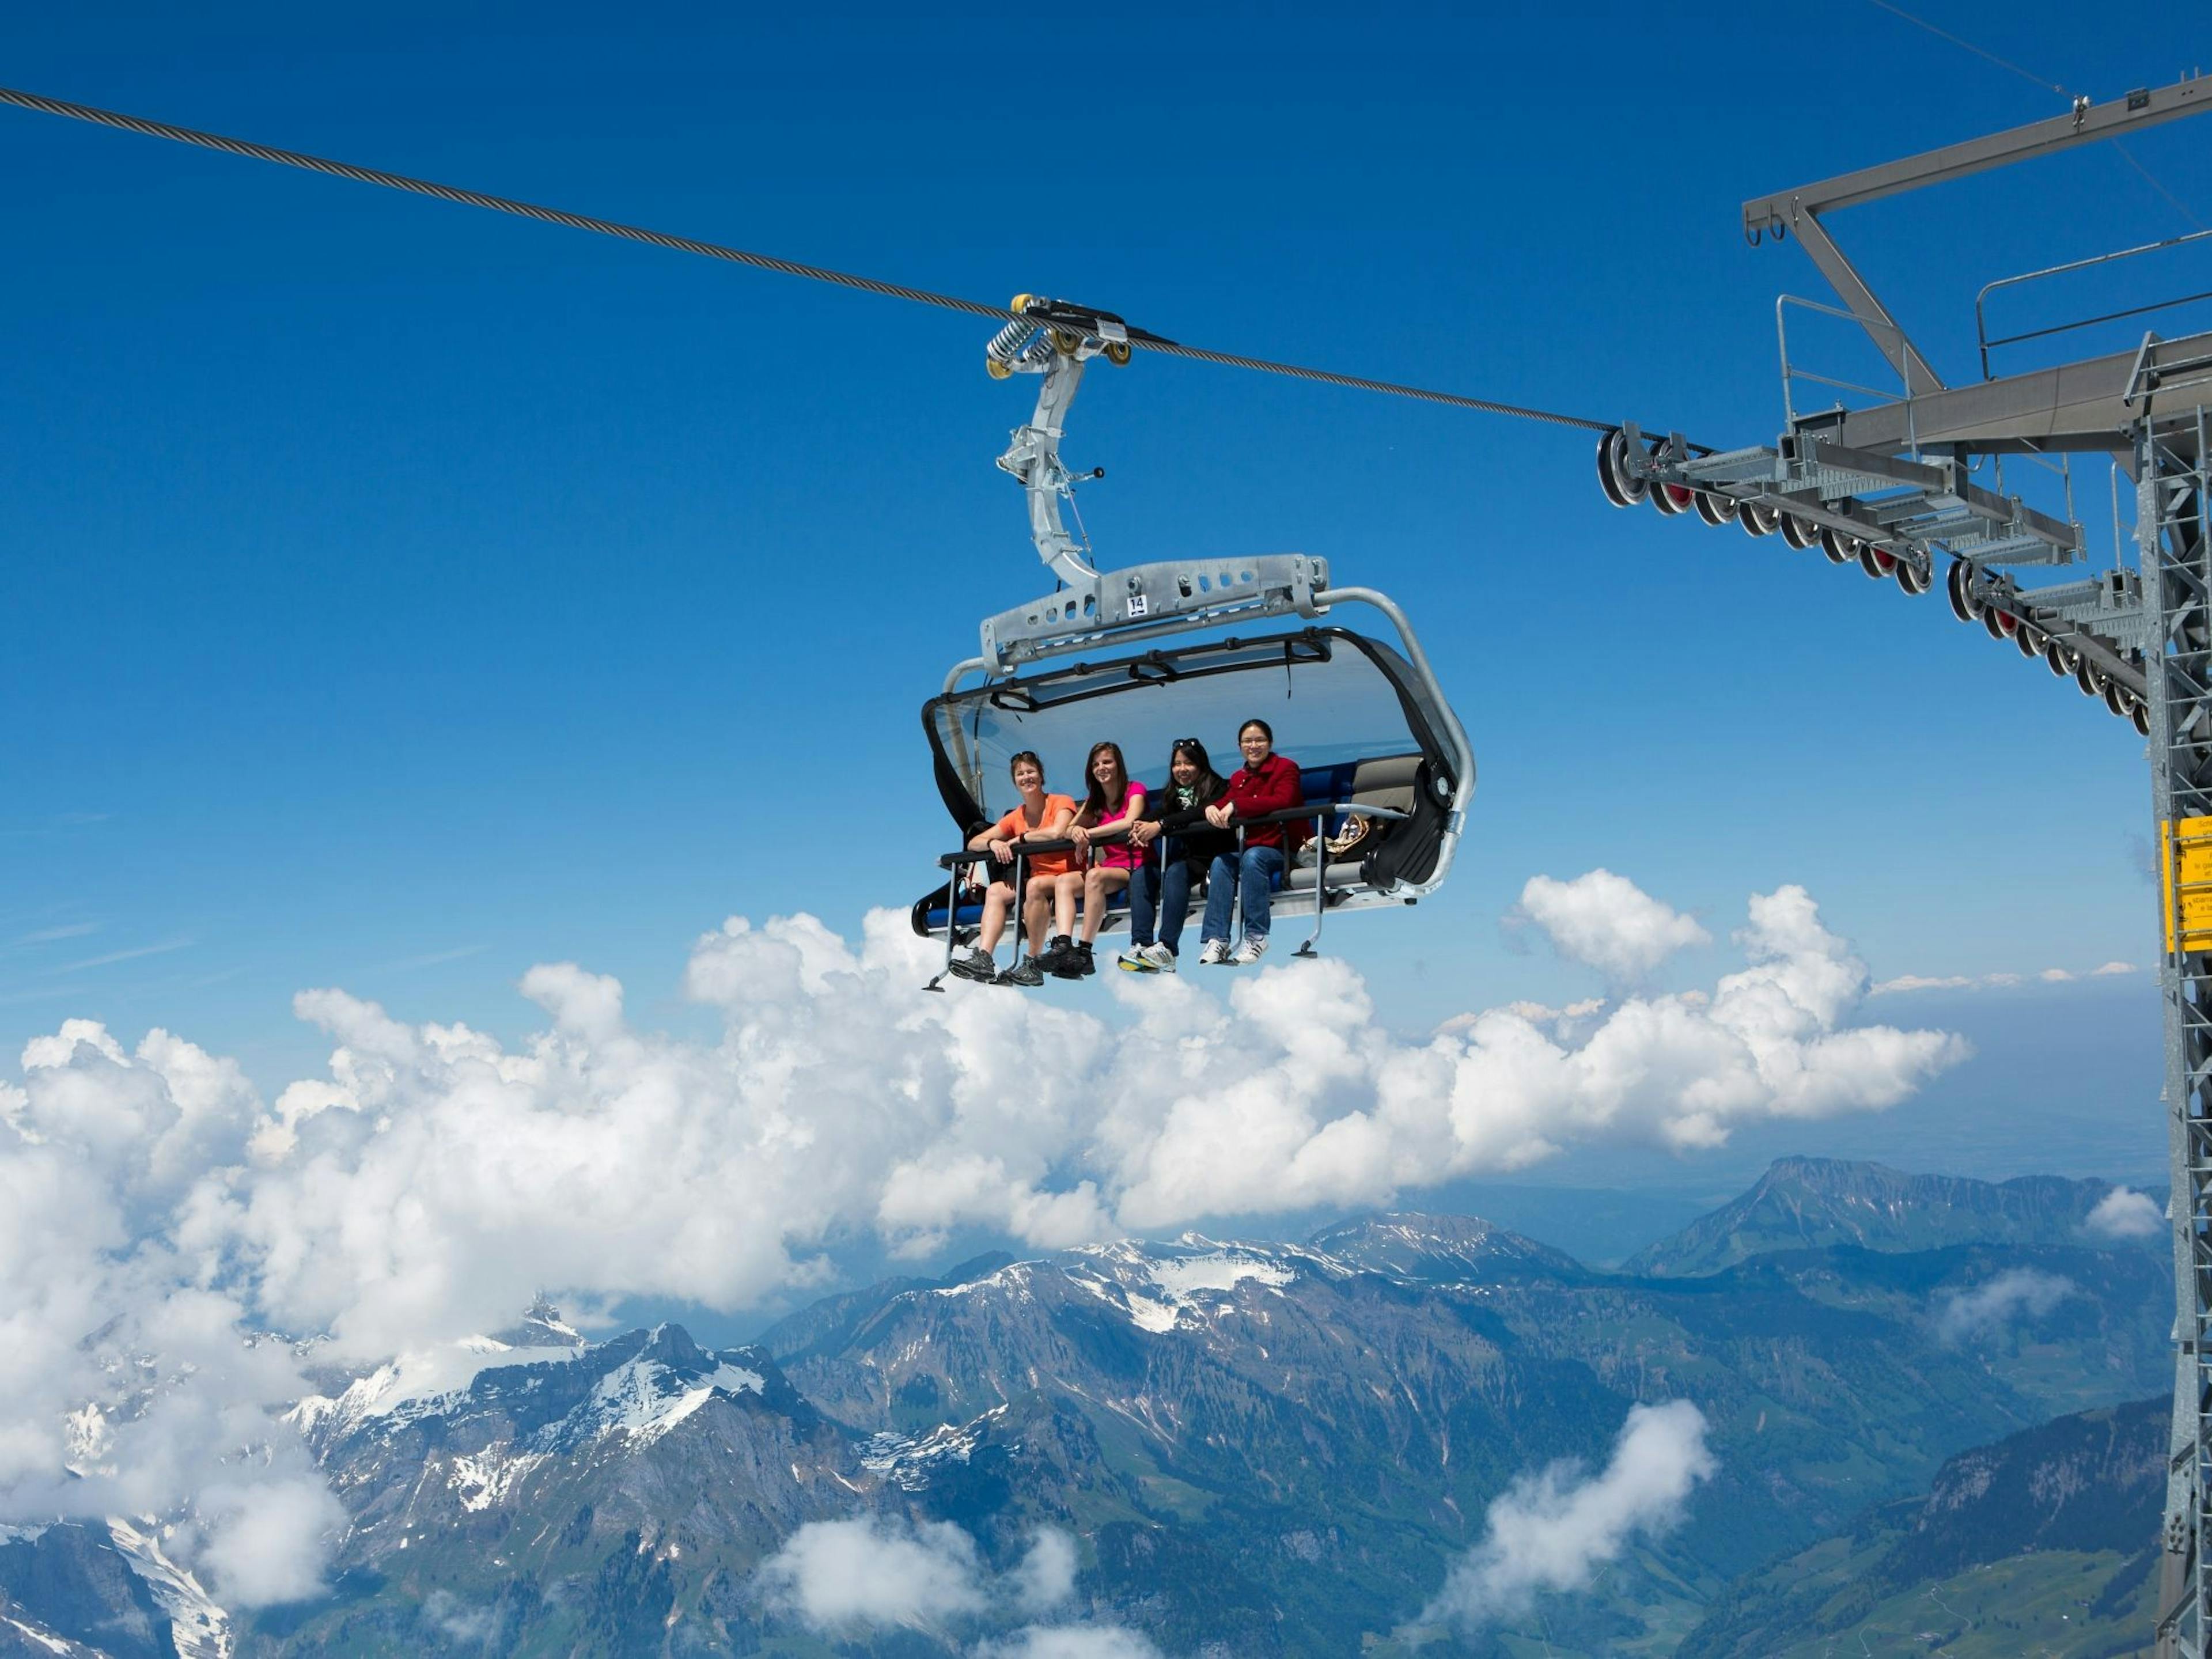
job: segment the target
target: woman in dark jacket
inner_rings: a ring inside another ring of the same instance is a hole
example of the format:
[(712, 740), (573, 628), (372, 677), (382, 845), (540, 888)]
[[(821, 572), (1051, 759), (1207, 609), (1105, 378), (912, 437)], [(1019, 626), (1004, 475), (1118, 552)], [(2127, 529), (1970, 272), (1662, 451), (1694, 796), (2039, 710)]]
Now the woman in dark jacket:
[[(1186, 923), (1190, 893), (1217, 854), (1235, 852), (1236, 835), (1208, 824), (1205, 811), (1223, 796), (1227, 786), (1213, 769), (1204, 744), (1194, 738), (1174, 743), (1167, 783), (1149, 797), (1142, 817), (1130, 831), (1130, 841), (1148, 853), (1158, 848), (1158, 860), (1148, 857), (1131, 872), (1129, 889), (1131, 946), (1119, 957), (1119, 967), (1132, 972), (1176, 972), (1178, 945)], [(1155, 910), (1158, 911), (1157, 943), (1155, 939)]]

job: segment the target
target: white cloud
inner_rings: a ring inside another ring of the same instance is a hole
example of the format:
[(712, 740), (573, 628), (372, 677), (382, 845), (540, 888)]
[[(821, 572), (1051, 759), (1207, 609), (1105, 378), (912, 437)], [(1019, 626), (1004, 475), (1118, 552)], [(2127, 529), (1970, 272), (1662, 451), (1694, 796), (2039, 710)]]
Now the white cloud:
[(2031, 977), (2044, 983), (2066, 983), (2088, 978), (2120, 976), (2138, 971), (2131, 963), (2112, 961), (2083, 972), (2052, 966), (2030, 975), (2009, 971), (1996, 971), (1976, 975), (1960, 975), (1939, 976), (1905, 975), (1873, 983), (1867, 994), (1875, 997), (1930, 990), (1954, 989), (1970, 990), (2008, 988), (2020, 985)]
[[(1887, 1109), (1969, 1051), (1945, 1032), (1852, 1024), (1866, 974), (1798, 887), (1751, 899), (1741, 969), (1705, 989), (1552, 1011), (1495, 1009), (1456, 1018), (1425, 1042), (1395, 1036), (1350, 965), (1334, 958), (1206, 981), (1112, 975), (1103, 1010), (964, 984), (923, 994), (939, 957), (887, 911), (849, 942), (807, 917), (729, 923), (696, 942), (684, 985), (721, 1028), (702, 1041), (634, 1027), (618, 982), (569, 963), (533, 968), (521, 988), (545, 1010), (544, 1029), (512, 1046), (459, 1024), (407, 1024), (339, 989), (303, 992), (295, 1006), (332, 1041), (327, 1076), (294, 1080), (265, 1105), (236, 1066), (159, 1030), (130, 1049), (99, 1024), (74, 1019), (26, 1048), (21, 1081), (0, 1088), (0, 1519), (69, 1511), (182, 1515), (187, 1547), (241, 1600), (312, 1582), (312, 1554), (251, 1571), (246, 1559), (264, 1514), (289, 1515), (297, 1538), (315, 1537), (299, 1447), (268, 1410), (307, 1391), (284, 1343), (240, 1341), (253, 1326), (326, 1337), (321, 1354), (443, 1376), (430, 1356), (507, 1321), (542, 1288), (588, 1306), (649, 1296), (736, 1310), (821, 1281), (824, 1246), (859, 1230), (922, 1250), (957, 1227), (991, 1227), (1033, 1249), (1192, 1224), (1212, 1217), (1369, 1204), (1474, 1173), (1523, 1168), (1587, 1139), (1705, 1148), (1747, 1122)], [(1073, 1560), (1043, 1541), (1000, 1591), (1039, 1617)], [(175, 1370), (149, 1400), (125, 1388), (119, 1354), (155, 1353)], [(98, 1444), (72, 1444), (70, 1419), (97, 1402)], [(250, 1480), (238, 1449), (261, 1446)]]
[(2087, 1231), (2114, 1239), (2147, 1239), (2164, 1233), (2167, 1224), (2163, 1208), (2146, 1194), (2124, 1188), (2115, 1188), (2100, 1200), (2084, 1220)]
[[(892, 1516), (807, 1523), (798, 1530), (758, 1570), (773, 1607), (817, 1631), (834, 1635), (896, 1626), (939, 1629), (959, 1620), (1012, 1611), (1034, 1618), (1068, 1601), (1073, 1591), (1078, 1557), (1073, 1539), (1055, 1528), (1040, 1529), (1021, 1562), (997, 1578), (985, 1571), (973, 1537), (951, 1522), (911, 1522)], [(1153, 1653), (1150, 1644), (1115, 1626), (1033, 1625), (979, 1650), (1000, 1659), (1140, 1659)]]
[(1159, 1650), (1151, 1641), (1137, 1632), (1113, 1625), (1029, 1626), (1007, 1640), (984, 1643), (977, 1650), (978, 1659), (1159, 1659)]
[(1601, 867), (1565, 882), (1539, 874), (1526, 884), (1520, 898), (1520, 909), (1548, 934), (1559, 955), (1595, 968), (1617, 981), (1641, 981), (1678, 950), (1711, 942), (1711, 936), (1693, 920), (1647, 894), (1627, 879)]
[(986, 1605), (974, 1540), (949, 1522), (909, 1527), (893, 1519), (872, 1518), (813, 1522), (800, 1528), (758, 1571), (776, 1606), (818, 1632), (835, 1632), (894, 1626), (936, 1627), (953, 1618), (981, 1612)]
[(198, 1556), (233, 1603), (246, 1607), (297, 1601), (321, 1594), (330, 1540), (348, 1524), (345, 1511), (316, 1473), (302, 1468), (284, 1480), (216, 1480), (198, 1487), (193, 1503), (207, 1534)]
[(921, 1252), (959, 1226), (995, 1228), (1031, 1248), (1052, 1248), (1230, 1215), (1370, 1203), (1470, 1173), (1523, 1168), (1595, 1136), (1688, 1149), (1721, 1145), (1741, 1122), (1886, 1109), (1969, 1052), (1945, 1033), (1847, 1024), (1865, 974), (1801, 888), (1755, 897), (1737, 941), (1750, 962), (1707, 991), (1550, 1011), (1494, 1010), (1455, 1019), (1425, 1043), (1391, 1036), (1358, 975), (1336, 958), (1271, 969), (1231, 981), (1225, 1005), (1194, 978), (1114, 979), (1120, 1024), (1055, 1002), (963, 985), (923, 995), (932, 952), (884, 913), (854, 946), (808, 918), (730, 923), (695, 948), (685, 984), (724, 1021), (719, 1042), (685, 1042), (633, 1029), (617, 983), (568, 964), (532, 970), (522, 988), (549, 1011), (550, 1027), (514, 1050), (461, 1025), (407, 1025), (337, 990), (303, 994), (298, 1010), (335, 1038), (329, 1079), (294, 1082), (253, 1126), (252, 1165), (199, 1195), (196, 1236), (252, 1265), (258, 1296), (287, 1328), (332, 1332), (339, 1352), (374, 1359), (495, 1326), (543, 1285), (585, 1302), (649, 1294), (735, 1310), (809, 1280), (823, 1241), (857, 1224)]
[(192, 1208), (238, 1164), (258, 1103), (237, 1066), (158, 1030), (128, 1053), (101, 1025), (74, 1019), (25, 1048), (21, 1087), (0, 1082), (0, 1279), (9, 1290), (0, 1319), (0, 1516), (155, 1513), (177, 1516), (177, 1547), (207, 1571), (218, 1595), (240, 1607), (314, 1593), (336, 1509), (295, 1437), (272, 1425), (270, 1410), (306, 1391), (289, 1351), (282, 1343), (242, 1341), (245, 1304), (218, 1284), (222, 1252), (196, 1249), (185, 1237)]
[(1490, 1505), (1484, 1539), (1451, 1567), (1442, 1589), (1420, 1616), (1417, 1626), (1450, 1623), (1474, 1628), (1526, 1609), (1537, 1592), (1571, 1590), (1587, 1583), (1596, 1567), (1617, 1559), (1634, 1537), (1662, 1533), (1678, 1522), (1690, 1492), (1718, 1467), (1705, 1444), (1706, 1419), (1692, 1403), (1676, 1400), (1660, 1406), (1632, 1406), (1609, 1462), (1601, 1473), (1584, 1480), (1573, 1462), (1555, 1463), (1538, 1474), (1523, 1478)]
[(1024, 1609), (1033, 1613), (1045, 1613), (1067, 1601), (1073, 1593), (1079, 1559), (1074, 1541), (1066, 1532), (1048, 1527), (1040, 1531), (1025, 1558), (1010, 1577), (1016, 1600)]
[(2040, 1317), (2079, 1291), (2071, 1280), (2033, 1268), (2008, 1269), (1973, 1289), (1950, 1292), (1936, 1312), (1936, 1331), (1942, 1340), (1955, 1343), (1991, 1332), (2021, 1316)]

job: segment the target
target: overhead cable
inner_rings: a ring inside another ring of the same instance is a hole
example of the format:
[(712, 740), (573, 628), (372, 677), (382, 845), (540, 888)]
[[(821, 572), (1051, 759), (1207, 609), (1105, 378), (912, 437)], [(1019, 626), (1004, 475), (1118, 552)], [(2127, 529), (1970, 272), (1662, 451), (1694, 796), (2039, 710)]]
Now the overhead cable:
[(1870, 3), (1941, 39), (2062, 97), (2073, 96), (2065, 87), (2047, 80), (1976, 45), (1932, 24), (1887, 0), (1869, 0)]
[[(329, 159), (10, 88), (0, 88), (1, 104), (331, 176), (602, 234), (978, 317), (1011, 320), (1016, 314), (1005, 307), (823, 267)], [(1535, 408), (1207, 349), (1133, 332), (1131, 346), (1163, 355), (1585, 430), (1603, 431), (1615, 424)]]
[[(2074, 99), (2078, 108), (2087, 107), (2087, 99), (2076, 96), (2063, 85), (2047, 80), (1962, 38), (1935, 26), (1888, 0), (1869, 0), (1869, 3), (1944, 40), (2063, 98)], [(2157, 178), (2116, 137), (2110, 142), (2123, 161), (2197, 229), (2205, 228), (2203, 222), (2186, 204)]]

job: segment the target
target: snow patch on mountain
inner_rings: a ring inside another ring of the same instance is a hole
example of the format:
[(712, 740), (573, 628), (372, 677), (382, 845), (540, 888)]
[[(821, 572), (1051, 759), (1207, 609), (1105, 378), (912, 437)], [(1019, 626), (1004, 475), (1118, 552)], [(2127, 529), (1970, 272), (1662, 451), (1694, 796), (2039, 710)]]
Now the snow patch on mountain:
[(887, 1431), (872, 1436), (864, 1444), (860, 1459), (861, 1467), (914, 1493), (927, 1487), (935, 1467), (946, 1461), (966, 1464), (990, 1423), (1005, 1414), (1008, 1407), (1000, 1406), (965, 1425), (943, 1425), (920, 1437)]
[(1025, 1297), (1032, 1294), (1030, 1279), (1037, 1263), (1031, 1261), (1017, 1261), (984, 1275), (955, 1285), (929, 1288), (920, 1294), (945, 1297), (959, 1297), (989, 1290), (999, 1291)]
[(1172, 1299), (1184, 1300), (1198, 1291), (1230, 1291), (1243, 1279), (1254, 1279), (1275, 1289), (1293, 1282), (1297, 1274), (1280, 1264), (1244, 1255), (1223, 1251), (1206, 1255), (1151, 1263), (1152, 1278)]
[(648, 1444), (659, 1438), (704, 1405), (714, 1394), (765, 1393), (765, 1378), (757, 1371), (725, 1362), (695, 1383), (670, 1389), (671, 1370), (658, 1360), (635, 1358), (610, 1371), (594, 1388), (591, 1403), (599, 1435), (623, 1432), (635, 1443)]
[(111, 1539), (171, 1622), (171, 1636), (179, 1659), (230, 1659), (234, 1644), (228, 1613), (216, 1603), (193, 1575), (167, 1557), (162, 1549), (155, 1523), (149, 1518), (137, 1525), (125, 1518), (111, 1516), (106, 1521)]
[(1159, 1334), (1174, 1330), (1187, 1312), (1195, 1320), (1213, 1316), (1234, 1306), (1237, 1286), (1249, 1280), (1277, 1295), (1300, 1275), (1281, 1258), (1294, 1254), (1327, 1273), (1330, 1265), (1320, 1258), (1261, 1247), (1225, 1246), (1190, 1233), (1178, 1245), (1142, 1245), (1127, 1243), (1073, 1249), (1060, 1259), (1061, 1274), (1070, 1285), (1124, 1310), (1138, 1328)]
[(504, 1447), (492, 1447), (476, 1454), (455, 1456), (447, 1485), (457, 1492), (464, 1510), (478, 1513), (496, 1503), (503, 1503), (523, 1478), (550, 1458), (544, 1452), (509, 1453)]
[(1182, 1304), (1157, 1301), (1134, 1292), (1125, 1292), (1125, 1301), (1133, 1322), (1141, 1328), (1158, 1334), (1173, 1330), (1178, 1322)]
[(67, 1655), (71, 1651), (72, 1644), (44, 1631), (10, 1617), (0, 1617), (0, 1624), (4, 1624), (27, 1640), (36, 1644), (56, 1654)]

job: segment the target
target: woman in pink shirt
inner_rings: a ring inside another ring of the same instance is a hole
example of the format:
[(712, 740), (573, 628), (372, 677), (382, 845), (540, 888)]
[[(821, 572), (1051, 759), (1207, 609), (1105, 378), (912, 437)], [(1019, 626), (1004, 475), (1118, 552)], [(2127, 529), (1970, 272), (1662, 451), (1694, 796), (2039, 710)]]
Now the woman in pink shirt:
[(1094, 945), (1112, 895), (1127, 887), (1144, 852), (1129, 840), (1129, 830), (1142, 816), (1147, 797), (1145, 786), (1128, 778), (1123, 754), (1116, 743), (1101, 742), (1092, 746), (1085, 764), (1090, 792), (1067, 834), (1077, 843), (1079, 860), (1089, 866), (1059, 877), (1055, 897), (1063, 911), (1079, 891), (1082, 901), (1081, 939), (1059, 938), (1042, 960), (1047, 970), (1065, 978), (1079, 978), (1095, 972)]

